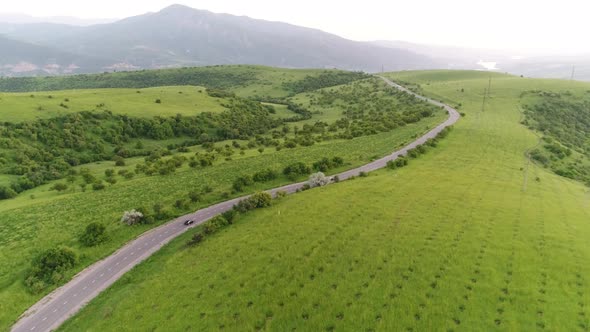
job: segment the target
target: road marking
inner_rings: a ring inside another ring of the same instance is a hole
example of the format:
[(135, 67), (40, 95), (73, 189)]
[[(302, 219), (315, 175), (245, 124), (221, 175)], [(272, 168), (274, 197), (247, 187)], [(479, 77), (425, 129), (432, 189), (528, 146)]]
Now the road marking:
[(69, 302), (67, 301), (66, 301), (62, 304), (65, 305)]
[(41, 320), (43, 321), (47, 320), (47, 317), (45, 317)]
[(103, 277), (104, 275), (104, 273), (103, 273), (98, 277)]
[(131, 256), (134, 255), (134, 252), (131, 252), (130, 254)]
[(127, 259), (127, 256), (126, 256), (122, 259), (125, 260)]
[(57, 312), (57, 308), (53, 310), (53, 313)]
[(112, 268), (109, 268), (108, 271), (112, 271)]
[(35, 326), (33, 326), (30, 330), (32, 331), (33, 330), (37, 327)]
[(155, 240), (155, 238), (151, 238), (153, 239), (150, 241), (154, 242)]
[(117, 262), (116, 265), (119, 265), (120, 263), (121, 262)]
[(91, 282), (93, 283), (97, 282), (96, 281), (96, 279)]
[(77, 297), (77, 294), (74, 294), (73, 297)]
[(87, 286), (86, 286), (82, 289), (85, 290), (87, 289)]

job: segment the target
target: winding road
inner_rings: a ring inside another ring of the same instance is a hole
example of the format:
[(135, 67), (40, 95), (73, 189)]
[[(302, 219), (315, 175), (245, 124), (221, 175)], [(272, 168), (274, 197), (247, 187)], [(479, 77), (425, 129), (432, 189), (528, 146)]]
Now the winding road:
[[(13, 332), (50, 331), (55, 329), (128, 271), (156, 252), (166, 244), (189, 229), (198, 225), (223, 212), (231, 209), (236, 204), (246, 197), (241, 197), (216, 204), (187, 215), (177, 218), (163, 225), (149, 231), (128, 243), (111, 255), (102, 260), (95, 263), (79, 273), (69, 282), (46, 296), (26, 311), (12, 328)], [(416, 94), (384, 77), (379, 77), (393, 87), (411, 94), (422, 100), (444, 108), (448, 113), (448, 119), (416, 140), (399, 150), (387, 156), (360, 167), (337, 174), (340, 180), (345, 180), (362, 172), (368, 172), (385, 167), (387, 162), (406, 154), (408, 150), (424, 143), (429, 139), (434, 137), (446, 127), (456, 123), (461, 116), (456, 110), (445, 104)], [(301, 182), (272, 189), (267, 191), (274, 196), (279, 190), (290, 194), (295, 192), (306, 183)], [(187, 227), (183, 223), (187, 218), (195, 221), (193, 225)]]

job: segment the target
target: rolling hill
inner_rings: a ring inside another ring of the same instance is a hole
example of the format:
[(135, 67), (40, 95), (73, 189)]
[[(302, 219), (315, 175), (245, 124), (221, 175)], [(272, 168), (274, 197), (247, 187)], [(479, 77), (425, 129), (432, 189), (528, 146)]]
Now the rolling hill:
[(192, 247), (186, 245), (192, 234), (183, 235), (106, 290), (59, 330), (64, 331), (97, 330), (158, 330), (162, 325), (171, 330), (360, 331), (584, 331), (589, 329), (589, 249), (586, 239), (590, 234), (588, 188), (528, 162), (525, 152), (538, 144), (539, 137), (520, 123), (523, 115), (519, 110), (521, 92), (531, 89), (585, 93), (588, 83), (523, 78), (493, 73), (492, 92), (482, 113), (483, 88), (488, 87), (489, 73), (466, 71), (388, 73), (390, 78), (422, 85), (425, 94), (460, 106), (465, 115), (438, 147), (401, 169), (377, 171), (370, 176), (296, 194), (277, 201), (272, 207), (241, 215), (237, 221)]

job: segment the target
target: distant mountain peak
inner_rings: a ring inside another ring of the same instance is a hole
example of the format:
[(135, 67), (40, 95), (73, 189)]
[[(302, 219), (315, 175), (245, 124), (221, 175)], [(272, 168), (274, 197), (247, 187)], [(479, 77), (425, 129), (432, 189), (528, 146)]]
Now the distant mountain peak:
[[(353, 41), (315, 29), (235, 15), (214, 13), (178, 4), (174, 4), (157, 12), (131, 17), (109, 24), (103, 24), (75, 30), (64, 27), (30, 28), (20, 33), (8, 29), (8, 35), (55, 50), (66, 50), (71, 54), (102, 59), (106, 59), (107, 64), (101, 66), (101, 71), (112, 70), (114, 64), (123, 64), (128, 68), (148, 69), (153, 68), (233, 64), (249, 64), (296, 68), (336, 68), (348, 70), (379, 71), (383, 67), (389, 70), (437, 68), (437, 62), (427, 57), (404, 50), (379, 46), (369, 43)], [(9, 54), (10, 50), (0, 49), (0, 76), (4, 54)], [(75, 62), (69, 62), (78, 66), (78, 72), (94, 70)], [(0, 23), (0, 33), (4, 32)]]

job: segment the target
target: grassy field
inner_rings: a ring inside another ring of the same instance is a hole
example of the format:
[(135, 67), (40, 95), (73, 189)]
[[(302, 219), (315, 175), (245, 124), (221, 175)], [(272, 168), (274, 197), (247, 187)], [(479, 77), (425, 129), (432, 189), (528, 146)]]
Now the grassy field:
[[(276, 151), (267, 148), (262, 154), (253, 149), (229, 162), (223, 161), (210, 168), (193, 169), (186, 166), (167, 176), (137, 176), (131, 180), (125, 180), (119, 176), (117, 184), (102, 191), (70, 192), (59, 194), (54, 191), (48, 191), (50, 184), (33, 189), (11, 200), (1, 201), (0, 206), (0, 219), (2, 223), (0, 229), (0, 330), (6, 329), (25, 309), (39, 299), (42, 295), (31, 295), (23, 286), (23, 277), (29, 266), (30, 260), (42, 250), (58, 244), (70, 246), (80, 251), (81, 262), (71, 274), (107, 255), (132, 238), (154, 226), (126, 227), (119, 222), (122, 212), (141, 205), (151, 206), (159, 202), (171, 207), (176, 199), (185, 198), (190, 190), (202, 191), (207, 186), (214, 188), (213, 192), (204, 196), (201, 202), (191, 205), (190, 211), (224, 199), (224, 193), (230, 193), (232, 183), (239, 175), (251, 175), (257, 170), (271, 168), (279, 170), (296, 161), (311, 163), (325, 156), (341, 156), (347, 164), (336, 171), (363, 164), (374, 158), (391, 152), (398, 145), (411, 141), (413, 137), (442, 121), (445, 116), (441, 111), (438, 115), (390, 132), (347, 140), (335, 140), (318, 143), (312, 146)], [(106, 225), (111, 239), (107, 244), (92, 248), (81, 248), (77, 238), (89, 222), (100, 222)], [(274, 181), (248, 187), (248, 192), (291, 182), (282, 177)], [(98, 175), (108, 168), (113, 168), (114, 162), (102, 162), (85, 166)], [(123, 168), (132, 170), (134, 164), (142, 158), (131, 158)], [(180, 215), (185, 210), (173, 210)]]
[[(140, 89), (97, 89), (69, 90), (27, 93), (0, 93), (0, 115), (2, 121), (13, 122), (19, 122), (43, 118), (50, 118), (69, 113), (95, 110), (99, 111), (108, 110), (114, 113), (143, 117), (166, 116), (172, 116), (179, 114), (190, 116), (203, 112), (222, 112), (225, 108), (220, 104), (224, 101), (218, 98), (210, 97), (206, 92), (206, 88), (191, 86), (170, 86)], [(162, 103), (155, 103), (158, 98)]]
[(376, 331), (476, 331), (491, 330), (552, 331), (588, 331), (590, 327), (589, 247), (587, 241), (590, 231), (590, 196), (587, 187), (528, 163), (524, 152), (538, 143), (538, 137), (520, 124), (519, 95), (522, 90), (588, 90), (589, 84), (550, 80), (536, 80), (493, 74), (490, 97), (482, 112), (483, 90), (489, 86), (488, 73), (432, 71), (389, 74), (392, 78), (419, 83), (427, 94), (461, 104), (466, 116), (456, 125), (454, 131), (434, 149), (405, 168), (394, 171), (379, 171), (371, 176), (301, 193), (279, 201), (271, 208), (256, 211), (240, 217), (238, 223), (215, 234), (193, 249), (183, 246), (191, 233), (178, 239), (129, 273), (62, 327), (63, 331), (247, 330)]

